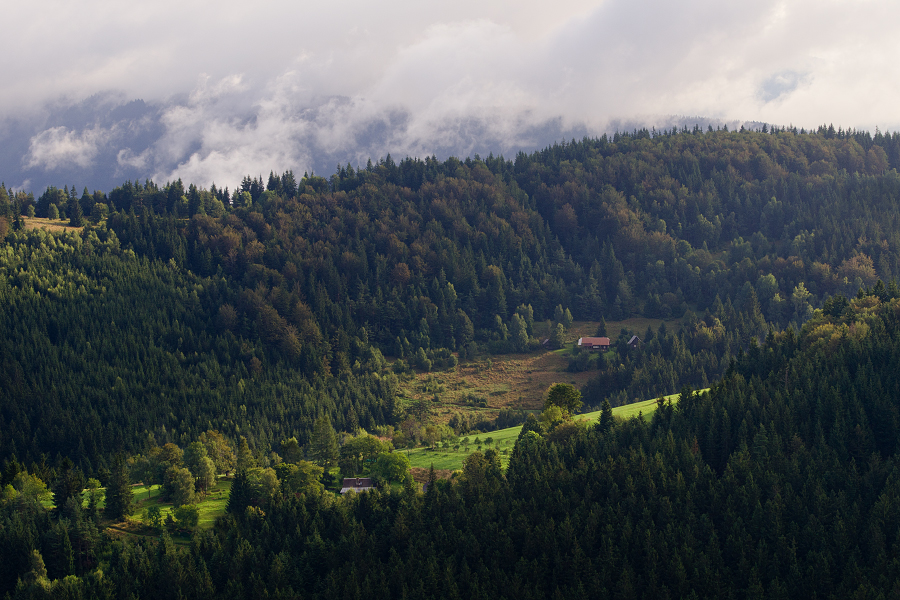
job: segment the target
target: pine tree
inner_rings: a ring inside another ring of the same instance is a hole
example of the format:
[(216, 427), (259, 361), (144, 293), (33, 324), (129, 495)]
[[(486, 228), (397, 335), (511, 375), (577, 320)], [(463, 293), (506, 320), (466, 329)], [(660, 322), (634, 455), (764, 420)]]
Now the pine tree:
[(91, 478), (87, 482), (88, 494), (88, 517), (96, 524), (99, 520), (99, 500), (103, 498), (103, 493), (100, 489), (100, 483), (97, 479)]
[(68, 499), (75, 496), (80, 495), (84, 485), (83, 477), (80, 471), (74, 467), (70, 459), (67, 457), (62, 460), (60, 475), (56, 483), (53, 488), (53, 499), (57, 512), (62, 511)]
[(106, 493), (106, 504), (105, 513), (106, 517), (116, 520), (127, 518), (132, 513), (133, 494), (124, 458), (120, 454), (114, 458)]
[(602, 406), (601, 413), (597, 426), (600, 431), (605, 433), (612, 429), (614, 422), (612, 408), (607, 397), (604, 401)]
[(236, 455), (236, 472), (245, 472), (249, 469), (255, 466), (255, 461), (249, 447), (246, 437), (241, 436), (239, 440), (238, 449)]
[(334, 430), (329, 416), (326, 413), (315, 422), (311, 440), (311, 454), (314, 461), (321, 466), (327, 469), (333, 465), (339, 456), (339, 448), (336, 434)]
[(77, 198), (73, 197), (69, 202), (68, 213), (70, 216), (70, 225), (76, 227), (80, 227), (84, 225), (83, 211), (82, 210), (81, 205)]
[(426, 488), (426, 501), (428, 505), (432, 505), (434, 503), (436, 496), (436, 491), (435, 487), (437, 479), (433, 462), (430, 465)]
[(511, 319), (510, 326), (512, 340), (514, 348), (518, 352), (523, 352), (527, 350), (529, 338), (528, 339), (527, 324), (524, 318), (518, 314), (514, 314)]
[(238, 470), (234, 477), (226, 507), (227, 512), (238, 516), (242, 515), (249, 504), (251, 491), (246, 470)]

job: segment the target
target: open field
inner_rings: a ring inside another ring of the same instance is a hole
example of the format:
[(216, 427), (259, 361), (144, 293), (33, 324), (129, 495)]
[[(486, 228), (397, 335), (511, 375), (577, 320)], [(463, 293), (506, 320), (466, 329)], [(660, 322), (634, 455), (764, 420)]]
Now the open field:
[(69, 220), (54, 220), (43, 218), (33, 218), (22, 216), (26, 229), (45, 229), (49, 231), (59, 232), (62, 231), (74, 231), (81, 230), (83, 227), (75, 227), (69, 226)]
[[(468, 451), (462, 443), (458, 449), (440, 449), (434, 450), (423, 448), (418, 448), (402, 451), (407, 453), (412, 468), (427, 468), (434, 464), (435, 469), (447, 469), (451, 470), (460, 469), (466, 457), (479, 449), (474, 442), (476, 436), (470, 434)], [(492, 438), (494, 442), (490, 447), (500, 450), (502, 465), (506, 467), (515, 442), (521, 430), (521, 426), (508, 428), (477, 435), (483, 443), (487, 438)], [(613, 408), (613, 416), (618, 419), (628, 419), (642, 414), (648, 420), (657, 409), (657, 399), (651, 399), (631, 404)], [(600, 417), (600, 410), (575, 416), (575, 420), (594, 422)], [(680, 394), (676, 393), (664, 397), (676, 402)], [(482, 451), (486, 450), (489, 446), (482, 445)]]
[[(163, 520), (174, 510), (170, 503), (159, 503), (160, 490), (158, 486), (134, 485), (133, 489), (134, 493), (134, 507), (130, 519), (119, 523), (108, 523), (106, 532), (111, 535), (119, 537), (138, 536), (158, 537), (159, 532), (143, 524), (143, 514), (145, 509), (155, 505), (159, 506)], [(199, 514), (198, 527), (207, 529), (212, 527), (216, 519), (225, 514), (225, 509), (230, 492), (232, 480), (219, 479), (214, 489), (210, 491), (202, 501), (198, 502)], [(179, 545), (187, 545), (190, 541), (190, 534), (183, 531), (177, 531), (171, 535), (173, 542)]]
[[(481, 442), (480, 446), (482, 451), (492, 448), (497, 449), (500, 453), (502, 463), (505, 468), (522, 426), (518, 426), (476, 435), (470, 435), (468, 444), (460, 442), (458, 449), (453, 448), (434, 450), (423, 448), (417, 448), (401, 451), (407, 452), (411, 467), (429, 468), (433, 462), (435, 469), (446, 469), (453, 470), (462, 468), (462, 463), (467, 456), (479, 449), (479, 444), (475, 443), (476, 437)], [(493, 441), (488, 447), (484, 442), (489, 438)]]
[[(575, 321), (567, 334), (563, 348), (551, 351), (542, 349), (528, 354), (496, 355), (462, 363), (453, 371), (439, 371), (428, 373), (419, 373), (404, 381), (402, 395), (408, 404), (423, 398), (431, 400), (431, 419), (445, 424), (455, 412), (474, 413), (493, 419), (501, 409), (519, 409), (533, 411), (542, 409), (544, 393), (553, 383), (567, 383), (580, 387), (595, 376), (596, 372), (569, 373), (567, 369), (571, 346), (579, 337), (595, 335), (599, 322)], [(658, 319), (635, 318), (617, 322), (607, 322), (607, 330), (611, 339), (615, 339), (623, 328), (643, 337), (648, 325), (656, 329), (664, 320)], [(543, 339), (544, 324), (535, 324), (538, 337)], [(668, 327), (679, 328), (681, 320), (665, 321)]]
[[(199, 527), (204, 528), (211, 528), (216, 518), (225, 514), (225, 509), (232, 482), (233, 481), (219, 478), (213, 489), (197, 505), (200, 511)], [(141, 520), (145, 509), (154, 505), (159, 505), (163, 519), (174, 510), (171, 503), (160, 503), (159, 499), (160, 491), (159, 486), (136, 486), (133, 488), (135, 505), (132, 515), (132, 519)]]
[[(163, 519), (174, 510), (172, 504), (159, 502), (160, 486), (146, 486), (141, 484), (132, 486), (133, 495), (133, 509), (129, 521), (117, 523), (107, 523), (109, 534), (121, 536), (134, 535), (146, 535), (157, 536), (157, 532), (145, 528), (143, 524), (143, 514), (145, 509), (154, 505), (158, 505)], [(210, 490), (204, 499), (197, 503), (200, 512), (198, 528), (210, 528), (214, 525), (216, 518), (224, 515), (232, 483), (230, 479), (219, 478), (214, 488)], [(181, 534), (174, 534), (173, 539), (176, 543), (185, 544), (189, 541), (189, 536)], [(82, 494), (84, 507), (88, 507), (88, 493), (86, 489)], [(51, 499), (41, 503), (48, 509), (55, 508)], [(99, 508), (105, 508), (105, 502), (102, 498), (98, 503)], [(105, 487), (100, 489), (105, 493)]]
[[(613, 416), (619, 419), (626, 419), (636, 417), (640, 414), (645, 418), (650, 419), (657, 409), (657, 398), (654, 398), (613, 408)], [(576, 419), (585, 419), (591, 421), (595, 421), (599, 419), (601, 412), (600, 410), (576, 416)], [(665, 399), (677, 402), (680, 392), (664, 396)]]

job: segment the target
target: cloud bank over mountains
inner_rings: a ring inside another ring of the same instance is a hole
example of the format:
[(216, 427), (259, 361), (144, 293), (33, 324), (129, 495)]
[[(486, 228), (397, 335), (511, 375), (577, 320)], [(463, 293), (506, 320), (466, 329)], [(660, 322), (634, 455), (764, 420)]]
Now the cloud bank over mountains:
[[(720, 2), (698, 0), (676, 3), (653, 0), (566, 1), (558, 4), (497, 2), (487, 6), (468, 0), (437, 8), (403, 0), (386, 6), (353, 1), (342, 9), (309, 2), (213, 3), (203, 0), (130, 5), (99, 0), (87, 0), (90, 11), (77, 10), (54, 0), (40, 0), (11, 10), (21, 27), (12, 34), (15, 59), (0, 66), (8, 92), (0, 102), (0, 177), (9, 185), (41, 191), (47, 184), (109, 189), (127, 179), (174, 180), (233, 187), (242, 177), (289, 169), (330, 174), (338, 164), (364, 165), (368, 158), (501, 153), (509, 157), (564, 139), (638, 127), (754, 121), (810, 127), (825, 123), (857, 128), (897, 129), (900, 82), (893, 58), (900, 54), (900, 41), (889, 28), (900, 14), (895, 4), (873, 0)], [(79, 34), (57, 38), (36, 35), (58, 27)]]

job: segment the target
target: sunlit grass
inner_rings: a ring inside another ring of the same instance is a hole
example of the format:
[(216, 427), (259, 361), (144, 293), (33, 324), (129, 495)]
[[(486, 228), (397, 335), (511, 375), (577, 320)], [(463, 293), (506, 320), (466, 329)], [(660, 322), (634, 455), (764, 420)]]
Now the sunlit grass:
[[(469, 436), (468, 450), (461, 441), (458, 450), (441, 448), (436, 449), (418, 448), (401, 451), (408, 453), (411, 467), (428, 468), (433, 464), (435, 469), (447, 469), (452, 470), (461, 469), (466, 457), (479, 449), (474, 441), (477, 436), (482, 443), (481, 449), (482, 453), (490, 447), (499, 450), (504, 468), (506, 467), (515, 442), (521, 430), (521, 425), (495, 431)], [(613, 416), (621, 420), (632, 418), (642, 414), (644, 418), (649, 420), (657, 409), (657, 398), (612, 408)], [(592, 423), (599, 419), (601, 410), (575, 416), (576, 420), (582, 420)], [(679, 393), (664, 396), (673, 402), (677, 402)], [(488, 438), (492, 438), (493, 442), (490, 446), (483, 443)]]
[[(198, 526), (202, 528), (211, 528), (218, 517), (224, 515), (228, 497), (231, 489), (232, 480), (218, 479), (215, 486), (197, 503), (200, 514)], [(175, 510), (171, 503), (161, 503), (159, 499), (160, 493), (160, 486), (142, 486), (133, 487), (134, 495), (134, 508), (131, 516), (132, 520), (142, 521), (146, 509), (154, 505), (159, 507), (163, 519)]]

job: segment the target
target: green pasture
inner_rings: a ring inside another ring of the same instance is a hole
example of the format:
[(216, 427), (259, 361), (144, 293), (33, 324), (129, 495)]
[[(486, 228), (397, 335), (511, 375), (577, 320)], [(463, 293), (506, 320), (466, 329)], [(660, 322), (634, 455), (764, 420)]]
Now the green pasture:
[[(214, 488), (210, 490), (204, 498), (197, 503), (200, 513), (199, 528), (211, 528), (217, 517), (224, 515), (227, 502), (231, 487), (232, 480), (218, 479)], [(134, 495), (134, 509), (130, 518), (142, 522), (144, 510), (149, 507), (155, 505), (159, 506), (163, 519), (174, 510), (172, 503), (161, 503), (159, 499), (160, 491), (159, 486), (146, 486), (141, 485), (133, 487)]]
[[(448, 469), (452, 470), (461, 469), (464, 459), (472, 453), (478, 450), (478, 446), (475, 442), (476, 437), (480, 439), (482, 453), (490, 447), (499, 451), (504, 469), (507, 464), (516, 440), (521, 429), (521, 425), (520, 426), (469, 436), (468, 451), (461, 442), (458, 450), (439, 448), (434, 450), (426, 448), (417, 448), (402, 452), (408, 452), (411, 467), (429, 468), (433, 464), (435, 469)], [(492, 442), (489, 446), (483, 442), (488, 438), (492, 438)]]
[[(197, 502), (199, 514), (198, 528), (211, 528), (218, 517), (224, 515), (232, 481), (219, 478), (216, 483), (215, 487), (209, 491), (203, 499)], [(130, 518), (137, 522), (143, 522), (144, 512), (148, 507), (155, 505), (159, 506), (163, 520), (174, 509), (171, 503), (164, 503), (160, 501), (160, 486), (133, 485), (133, 508)], [(100, 488), (101, 496), (98, 502), (98, 508), (105, 508), (104, 488)], [(89, 495), (86, 489), (82, 494), (84, 507), (87, 508)], [(46, 508), (51, 509), (55, 507), (52, 500), (46, 500), (41, 502)], [(186, 536), (176, 536), (176, 542), (183, 542), (189, 538)]]
[[(420, 448), (411, 449), (407, 451), (411, 467), (428, 468), (433, 464), (435, 469), (448, 469), (452, 470), (461, 469), (465, 458), (478, 449), (474, 443), (475, 435), (471, 435), (467, 452), (461, 444), (458, 450), (440, 448), (436, 449)], [(494, 448), (500, 451), (501, 459), (504, 468), (506, 467), (514, 445), (522, 426), (517, 426), (477, 435), (483, 443), (487, 438), (493, 438), (494, 442), (489, 446), (483, 444), (481, 448), (482, 452), (490, 448)], [(640, 414), (649, 420), (657, 409), (657, 399), (651, 399), (613, 408), (614, 417), (622, 420), (636, 417)], [(600, 418), (600, 410), (575, 416), (576, 420), (594, 422)], [(664, 397), (676, 403), (680, 393), (676, 393)]]
[[(657, 409), (657, 398), (654, 398), (613, 408), (612, 411), (614, 417), (622, 420), (638, 416), (641, 413), (645, 419), (650, 419)], [(600, 410), (576, 416), (576, 419), (586, 419), (590, 421), (594, 421), (599, 419), (601, 412)], [(676, 403), (681, 393), (675, 393), (663, 397)]]

